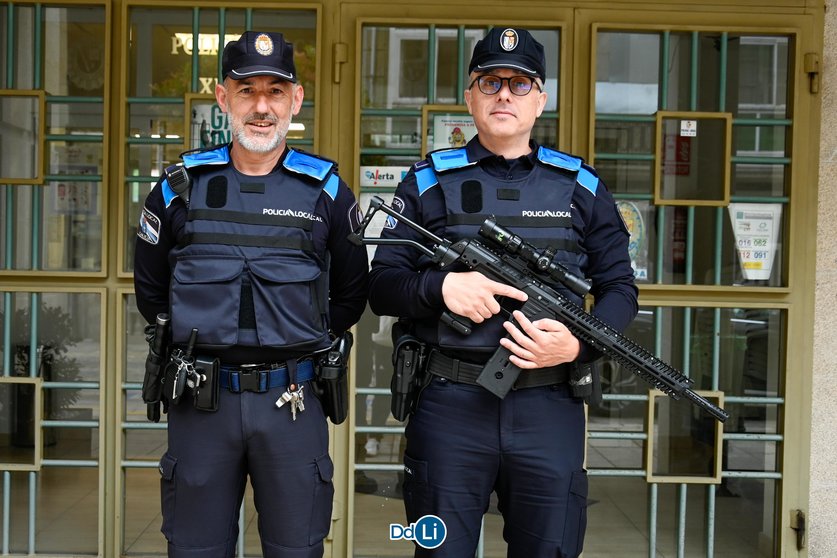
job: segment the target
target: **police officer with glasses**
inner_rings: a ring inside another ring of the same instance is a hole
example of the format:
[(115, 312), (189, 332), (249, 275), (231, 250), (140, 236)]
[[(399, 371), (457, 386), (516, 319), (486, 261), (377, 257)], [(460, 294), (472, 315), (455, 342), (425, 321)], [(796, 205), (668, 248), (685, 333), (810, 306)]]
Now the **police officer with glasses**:
[[(168, 167), (145, 201), (136, 245), (134, 275), (138, 309), (151, 324), (159, 314), (170, 314), (169, 362), (161, 388), (168, 413), (168, 447), (160, 462), (163, 525), (170, 558), (228, 558), (235, 554), (240, 509), (248, 477), (253, 489), (263, 556), (270, 558), (307, 558), (323, 556), (323, 541), (331, 526), (333, 464), (328, 452), (328, 429), (325, 411), (312, 386), (319, 356), (359, 319), (367, 302), (367, 262), (366, 249), (349, 244), (347, 237), (360, 218), (354, 194), (338, 175), (336, 163), (286, 146), (291, 119), (300, 112), (304, 94), (293, 61), (293, 47), (280, 33), (248, 31), (224, 47), (222, 62), (223, 81), (216, 86), (216, 102), (229, 117), (232, 139), (229, 144), (184, 154), (182, 163)], [(211, 397), (215, 374), (217, 399)]]
[[(403, 494), (408, 523), (432, 514), (446, 523), (446, 538), (437, 549), (417, 545), (414, 555), (459, 558), (474, 555), (492, 492), (496, 493), (510, 558), (575, 557), (581, 553), (586, 524), (588, 481), (584, 466), (585, 402), (572, 391), (569, 382), (581, 365), (596, 360), (597, 352), (577, 339), (562, 323), (551, 319), (528, 320), (518, 309), (526, 294), (460, 266), (441, 269), (411, 245), (378, 245), (370, 274), (370, 305), (375, 314), (397, 316), (428, 349), (426, 371), (431, 377), (407, 423)], [(479, 132), (465, 147), (434, 152), (414, 166), (397, 188), (393, 205), (401, 214), (439, 236), (454, 241), (478, 237), (479, 226), (489, 216), (536, 246), (553, 248), (556, 260), (575, 274), (591, 280), (595, 316), (621, 331), (637, 313), (637, 293), (628, 252), (629, 235), (610, 193), (592, 168), (576, 157), (536, 143), (531, 133), (546, 104), (544, 47), (526, 30), (496, 26), (474, 47), (464, 99)], [(511, 361), (523, 370), (512, 390), (502, 400), (474, 382), (499, 344), (512, 351)], [(381, 236), (425, 242), (416, 232), (390, 218)], [(439, 319), (445, 310), (468, 318), (475, 324), (469, 336), (455, 330)], [(560, 284), (552, 286), (580, 304), (583, 300)]]

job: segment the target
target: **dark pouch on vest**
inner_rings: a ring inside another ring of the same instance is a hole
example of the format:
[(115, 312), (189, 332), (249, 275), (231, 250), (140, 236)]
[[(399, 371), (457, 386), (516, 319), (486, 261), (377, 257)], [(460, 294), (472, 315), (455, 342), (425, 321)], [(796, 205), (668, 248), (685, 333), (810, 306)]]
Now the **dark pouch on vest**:
[(347, 371), (347, 364), (354, 337), (350, 332), (346, 332), (338, 338), (327, 353), (317, 363), (316, 377), (313, 383), (315, 394), (319, 399), (323, 407), (324, 412), (334, 425), (338, 425), (346, 420), (348, 413), (349, 401)]
[(219, 400), (220, 362), (218, 358), (212, 358), (199, 356), (195, 358), (195, 366), (197, 373), (201, 376), (201, 380), (194, 390), (194, 405), (196, 409), (211, 412), (217, 411)]

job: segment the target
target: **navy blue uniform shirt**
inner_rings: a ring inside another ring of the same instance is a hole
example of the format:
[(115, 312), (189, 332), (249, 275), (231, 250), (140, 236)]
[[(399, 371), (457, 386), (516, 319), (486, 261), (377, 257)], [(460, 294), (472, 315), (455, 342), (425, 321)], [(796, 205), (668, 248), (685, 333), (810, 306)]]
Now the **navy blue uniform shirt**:
[[(349, 243), (347, 237), (358, 222), (358, 210), (354, 194), (341, 178), (334, 201), (323, 192), (318, 199), (315, 212), (322, 219), (313, 221), (313, 242), (316, 252), (322, 255), (328, 252), (330, 256), (329, 285), (329, 313), (331, 330), (340, 334), (358, 321), (366, 305), (368, 282), (368, 263), (366, 249)], [(134, 281), (138, 310), (149, 323), (153, 323), (158, 313), (169, 312), (169, 292), (172, 270), (169, 253), (182, 238), (187, 216), (187, 208), (183, 200), (178, 197), (166, 208), (160, 180), (152, 189), (145, 202), (145, 209), (160, 219), (158, 243), (152, 244), (138, 236), (136, 243), (134, 270)], [(228, 350), (221, 356), (227, 363), (240, 362), (282, 361), (290, 356), (279, 350), (248, 347), (238, 350)], [(288, 153), (287, 147), (276, 167), (281, 165)]]
[[(581, 249), (587, 254), (587, 266), (582, 270), (586, 278), (592, 281), (591, 295), (595, 297), (594, 315), (619, 331), (628, 326), (637, 313), (637, 291), (628, 251), (629, 234), (612, 196), (601, 181), (595, 196), (577, 183), (572, 199), (572, 225), (580, 239)], [(370, 307), (377, 314), (419, 319), (440, 316), (445, 309), (442, 294), (442, 283), (448, 271), (442, 271), (426, 256), (410, 246), (380, 245), (376, 250), (370, 274)], [(398, 186), (395, 195), (404, 205), (398, 208), (403, 215), (439, 236), (445, 238), (446, 208), (441, 188), (430, 188), (420, 196), (413, 167)], [(489, 174), (501, 182), (525, 177), (537, 163), (538, 144), (530, 140), (531, 154), (512, 160), (493, 154), (480, 144), (477, 136), (466, 145), (468, 161), (476, 162)], [(427, 244), (426, 240), (405, 225), (394, 229), (384, 229), (382, 236), (386, 238), (405, 237)], [(600, 354), (582, 342), (580, 361), (594, 360)]]

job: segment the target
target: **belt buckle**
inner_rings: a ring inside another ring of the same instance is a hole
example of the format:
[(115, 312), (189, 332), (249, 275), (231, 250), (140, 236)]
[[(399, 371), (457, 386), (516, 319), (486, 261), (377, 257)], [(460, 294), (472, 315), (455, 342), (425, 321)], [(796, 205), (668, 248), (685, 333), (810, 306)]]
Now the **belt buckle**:
[(246, 364), (240, 366), (239, 377), (239, 388), (241, 392), (248, 391), (259, 393), (266, 391), (266, 387), (267, 381), (262, 381), (263, 375), (266, 375), (266, 371), (259, 369), (265, 365), (259, 362), (258, 364)]

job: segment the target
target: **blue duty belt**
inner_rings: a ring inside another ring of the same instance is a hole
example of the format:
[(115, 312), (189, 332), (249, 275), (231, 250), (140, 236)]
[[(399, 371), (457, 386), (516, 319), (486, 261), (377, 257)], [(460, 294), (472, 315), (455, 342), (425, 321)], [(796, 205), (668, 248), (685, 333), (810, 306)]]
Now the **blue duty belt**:
[[(262, 393), (277, 387), (286, 387), (290, 384), (289, 372), (286, 365), (258, 365), (251, 368), (245, 365), (233, 367), (222, 366), (219, 382), (221, 388), (236, 393), (247, 391)], [(298, 361), (296, 382), (297, 384), (314, 379), (314, 368), (312, 360)]]

